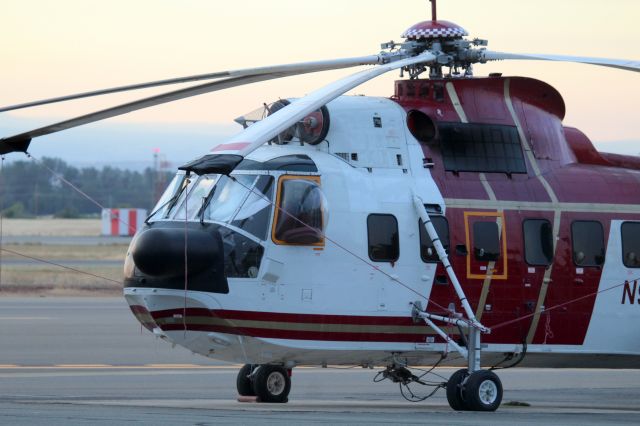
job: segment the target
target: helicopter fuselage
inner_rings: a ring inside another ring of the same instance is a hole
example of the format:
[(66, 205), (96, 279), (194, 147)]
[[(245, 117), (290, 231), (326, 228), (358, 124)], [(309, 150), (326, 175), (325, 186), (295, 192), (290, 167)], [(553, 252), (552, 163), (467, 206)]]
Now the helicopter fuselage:
[[(528, 365), (630, 367), (640, 361), (640, 342), (632, 325), (640, 319), (640, 259), (640, 205), (640, 168), (633, 158), (600, 154), (579, 130), (563, 127), (564, 104), (559, 94), (545, 83), (525, 78), (491, 77), (398, 81), (392, 99), (345, 95), (327, 104), (331, 124), (323, 141), (315, 145), (280, 140), (255, 150), (229, 176), (178, 174), (158, 211), (133, 239), (125, 265), (125, 297), (138, 321), (160, 337), (208, 357), (249, 364), (318, 365), (325, 364), (384, 365), (399, 356), (413, 364), (433, 363), (449, 350), (447, 343), (423, 322), (417, 322), (411, 314), (416, 302), (436, 313), (450, 317), (461, 311), (460, 302), (411, 201), (416, 194), (424, 201), (476, 317), (492, 331), (482, 337), (484, 359), (499, 361), (505, 354), (526, 351)], [(236, 144), (213, 148), (216, 153), (233, 153), (243, 147)], [(443, 329), (456, 340), (458, 328), (446, 325)], [(464, 364), (465, 360), (453, 355), (444, 362)]]

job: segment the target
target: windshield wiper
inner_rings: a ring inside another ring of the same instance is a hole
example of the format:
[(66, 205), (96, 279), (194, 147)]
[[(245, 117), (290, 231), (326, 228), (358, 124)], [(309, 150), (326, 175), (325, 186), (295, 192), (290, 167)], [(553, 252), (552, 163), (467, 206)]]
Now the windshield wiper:
[(208, 197), (203, 197), (203, 200), (201, 208), (199, 213), (200, 223), (202, 225), (204, 225), (204, 213), (215, 193), (218, 187), (218, 183), (216, 182), (211, 191), (207, 196)]
[(172, 197), (156, 209), (150, 214), (147, 217), (143, 223), (148, 224), (148, 221), (156, 214), (166, 206), (170, 205), (167, 211), (170, 211), (175, 205), (179, 197), (188, 185), (184, 185), (187, 177), (186, 174), (181, 183), (180, 190), (175, 193)]

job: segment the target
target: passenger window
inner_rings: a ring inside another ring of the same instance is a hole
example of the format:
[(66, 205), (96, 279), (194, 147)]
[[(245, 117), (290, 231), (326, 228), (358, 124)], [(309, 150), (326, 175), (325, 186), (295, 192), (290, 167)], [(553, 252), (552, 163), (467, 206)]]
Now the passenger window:
[(319, 185), (320, 179), (316, 176), (283, 176), (280, 180), (280, 185), (277, 197), (277, 204), (279, 208), (276, 210), (272, 238), (278, 244), (311, 245), (324, 245), (323, 232), (323, 226), (326, 219), (326, 200)]
[[(429, 263), (439, 262), (439, 257), (433, 244), (431, 239), (426, 231), (423, 221), (419, 219), (420, 253), (422, 261)], [(443, 216), (432, 216), (431, 221), (442, 244), (446, 251), (448, 252), (449, 246), (449, 231), (447, 219)]]
[(368, 251), (370, 259), (377, 262), (395, 262), (399, 257), (399, 241), (398, 224), (396, 219), (393, 215), (385, 214), (372, 214), (367, 217), (368, 239)]
[(577, 266), (600, 266), (604, 263), (605, 251), (602, 225), (596, 221), (576, 221), (571, 224), (573, 258), (574, 262)]
[(622, 244), (623, 262), (626, 267), (631, 268), (640, 268), (640, 222), (624, 222), (621, 227), (622, 239)]
[(479, 221), (474, 223), (473, 222), (474, 244), (474, 252), (475, 258), (479, 261), (494, 261), (498, 259), (500, 255), (500, 238), (498, 226), (496, 222), (485, 222)]
[(541, 265), (546, 266), (551, 264), (553, 259), (553, 236), (551, 223), (545, 219), (528, 219), (523, 222), (524, 245), (525, 259), (529, 265)]

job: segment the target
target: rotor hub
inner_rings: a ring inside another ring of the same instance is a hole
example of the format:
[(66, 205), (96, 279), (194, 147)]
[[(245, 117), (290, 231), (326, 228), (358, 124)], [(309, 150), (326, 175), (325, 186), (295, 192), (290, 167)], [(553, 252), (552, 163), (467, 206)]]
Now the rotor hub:
[(409, 28), (402, 35), (402, 37), (411, 40), (434, 39), (454, 39), (461, 38), (468, 35), (468, 33), (465, 29), (454, 23), (442, 20), (432, 21), (434, 20), (428, 20), (416, 24)]
[(435, 19), (435, 12), (434, 18), (427, 21), (420, 22), (407, 29), (401, 36), (406, 39), (404, 43), (388, 43), (382, 44), (383, 48), (393, 48), (400, 46), (402, 50), (410, 55), (416, 55), (428, 50), (436, 59), (428, 64), (416, 64), (405, 68), (402, 70), (408, 72), (411, 79), (415, 79), (422, 73), (428, 70), (430, 78), (443, 78), (443, 67), (449, 67), (449, 76), (456, 77), (469, 77), (473, 75), (472, 68), (473, 63), (482, 62), (482, 50), (473, 48), (487, 46), (487, 41), (479, 39), (469, 40), (465, 38), (469, 34), (466, 30), (457, 24), (447, 21)]

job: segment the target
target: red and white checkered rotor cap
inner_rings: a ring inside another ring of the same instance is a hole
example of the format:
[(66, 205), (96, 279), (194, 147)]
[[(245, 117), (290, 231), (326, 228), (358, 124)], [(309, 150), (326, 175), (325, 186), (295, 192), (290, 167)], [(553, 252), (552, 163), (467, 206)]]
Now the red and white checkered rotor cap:
[(403, 38), (412, 39), (449, 38), (460, 38), (468, 35), (467, 31), (463, 28), (451, 22), (442, 20), (434, 21), (430, 20), (418, 23), (406, 30), (402, 35)]

